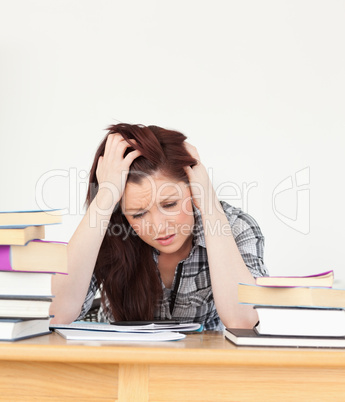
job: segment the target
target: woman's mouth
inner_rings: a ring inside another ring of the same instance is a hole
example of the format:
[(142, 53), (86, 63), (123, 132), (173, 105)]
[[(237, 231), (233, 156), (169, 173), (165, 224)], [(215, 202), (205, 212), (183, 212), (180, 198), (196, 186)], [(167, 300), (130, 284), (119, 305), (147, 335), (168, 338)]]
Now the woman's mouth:
[(170, 235), (158, 238), (155, 240), (158, 241), (161, 245), (165, 246), (170, 245), (173, 241), (176, 235), (177, 234), (173, 234), (171, 235)]

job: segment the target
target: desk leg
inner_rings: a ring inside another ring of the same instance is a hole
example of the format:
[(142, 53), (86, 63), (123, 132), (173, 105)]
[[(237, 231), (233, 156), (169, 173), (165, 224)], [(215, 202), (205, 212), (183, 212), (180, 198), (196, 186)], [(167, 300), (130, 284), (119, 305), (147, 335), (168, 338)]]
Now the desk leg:
[(149, 400), (148, 395), (149, 369), (148, 365), (142, 364), (119, 364), (118, 385), (118, 402), (146, 402)]

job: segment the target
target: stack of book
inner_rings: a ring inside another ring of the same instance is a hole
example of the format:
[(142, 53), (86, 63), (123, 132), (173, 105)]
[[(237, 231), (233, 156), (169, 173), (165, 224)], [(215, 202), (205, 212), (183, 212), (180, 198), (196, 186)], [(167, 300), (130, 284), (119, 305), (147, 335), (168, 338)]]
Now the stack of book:
[(45, 225), (61, 223), (61, 215), (59, 210), (52, 211), (32, 211), (0, 212), (0, 341), (11, 341), (39, 335), (50, 332), (49, 327), (50, 318), (49, 311), (53, 296), (51, 286), (52, 275), (59, 273), (67, 273), (67, 248), (65, 243), (41, 240), (45, 238)]
[(229, 340), (238, 345), (265, 346), (332, 347), (345, 347), (345, 289), (333, 289), (334, 274), (332, 270), (320, 274), (303, 277), (264, 277), (256, 279), (256, 285), (238, 284), (238, 298), (240, 303), (253, 305), (258, 314), (259, 322), (253, 329), (244, 329), (226, 328), (224, 334)]

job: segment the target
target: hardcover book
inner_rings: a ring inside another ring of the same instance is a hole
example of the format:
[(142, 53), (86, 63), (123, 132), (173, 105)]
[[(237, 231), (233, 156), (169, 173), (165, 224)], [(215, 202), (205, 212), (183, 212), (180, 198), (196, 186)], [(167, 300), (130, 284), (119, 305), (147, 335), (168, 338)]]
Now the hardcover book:
[(345, 336), (345, 310), (334, 308), (312, 308), (296, 307), (254, 306), (259, 315), (259, 322), (255, 328), (258, 333), (264, 335), (277, 335), (300, 336), (316, 336), (337, 337)]
[(266, 287), (240, 283), (238, 286), (238, 300), (240, 303), (257, 305), (278, 306), (303, 307), (322, 307), (345, 308), (345, 289), (326, 288), (318, 287)]
[(39, 297), (9, 296), (0, 296), (0, 318), (45, 318), (49, 316), (49, 309), (53, 298), (43, 297)]
[(47, 296), (52, 297), (52, 290), (51, 286), (52, 278), (53, 273), (33, 272), (26, 272), (4, 271), (0, 271), (0, 295), (5, 296), (36, 296), (38, 297), (43, 296)]
[(61, 223), (62, 221), (61, 210), (56, 209), (54, 210), (42, 210), (20, 211), (0, 211), (0, 227), (11, 228), (17, 227), (36, 226), (44, 225)]
[(253, 329), (226, 328), (224, 331), (224, 336), (235, 345), (240, 346), (251, 346), (280, 347), (284, 347), (327, 348), (345, 348), (345, 337), (308, 337), (261, 335), (259, 334)]
[(0, 228), (0, 244), (5, 245), (24, 245), (31, 240), (36, 239), (44, 239), (45, 235), (45, 226), (26, 226), (28, 227), (16, 228)]
[(332, 270), (318, 274), (307, 276), (277, 276), (257, 277), (255, 281), (257, 286), (282, 287), (330, 287), (330, 289), (333, 285), (334, 279), (334, 273)]
[(42, 335), (50, 333), (49, 327), (50, 317), (46, 317), (41, 319), (0, 319), (0, 341), (14, 341), (24, 339), (35, 336)]
[(43, 272), (48, 272), (67, 273), (67, 250), (66, 243), (37, 240), (32, 240), (26, 246), (10, 245), (0, 245), (0, 271), (20, 271)]

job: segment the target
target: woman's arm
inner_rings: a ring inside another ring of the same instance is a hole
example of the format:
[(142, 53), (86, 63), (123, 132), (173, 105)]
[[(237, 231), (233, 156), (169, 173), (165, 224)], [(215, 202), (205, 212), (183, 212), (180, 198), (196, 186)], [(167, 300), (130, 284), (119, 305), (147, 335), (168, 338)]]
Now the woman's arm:
[(55, 315), (51, 323), (69, 323), (75, 320), (79, 315), (88, 290), (96, 261), (104, 237), (113, 211), (122, 196), (129, 168), (133, 160), (141, 154), (136, 150), (123, 157), (125, 151), (130, 145), (118, 134), (110, 134), (107, 140), (104, 155), (99, 158), (96, 175), (99, 185), (98, 191), (81, 222), (72, 237), (67, 247), (68, 259), (68, 275), (53, 275), (52, 290), (55, 296), (51, 305), (50, 314)]
[(68, 261), (68, 275), (54, 275), (52, 283), (52, 291), (55, 296), (51, 305), (50, 314), (55, 315), (51, 323), (69, 323), (75, 320), (79, 316), (81, 308), (86, 296), (100, 247), (104, 238), (104, 234), (110, 219), (110, 214), (101, 214), (102, 207), (100, 205), (104, 201), (100, 191), (98, 192), (72, 237), (67, 247)]
[[(200, 210), (205, 234), (205, 239), (210, 272), (213, 295), (217, 311), (221, 320), (226, 327), (252, 328), (258, 320), (257, 312), (249, 305), (242, 305), (238, 303), (238, 283), (242, 282), (250, 284), (255, 284), (255, 280), (248, 269), (244, 262), (234, 239), (230, 224), (216, 195), (205, 167), (199, 162), (195, 167), (186, 169), (189, 178), (193, 200), (196, 207)], [(196, 148), (186, 143), (187, 149), (195, 159), (200, 160)]]

